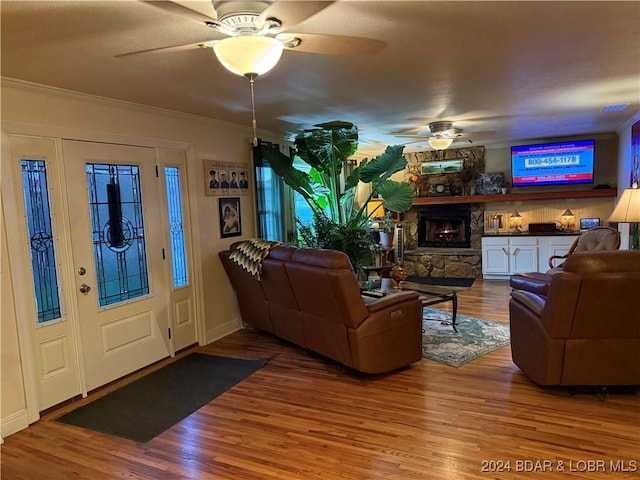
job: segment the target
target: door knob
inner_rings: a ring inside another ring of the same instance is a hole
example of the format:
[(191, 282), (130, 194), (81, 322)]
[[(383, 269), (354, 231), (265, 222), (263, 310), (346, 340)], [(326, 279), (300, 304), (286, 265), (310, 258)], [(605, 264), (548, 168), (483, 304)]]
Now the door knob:
[(85, 284), (82, 284), (79, 289), (80, 292), (84, 294), (87, 294), (91, 289), (91, 287)]

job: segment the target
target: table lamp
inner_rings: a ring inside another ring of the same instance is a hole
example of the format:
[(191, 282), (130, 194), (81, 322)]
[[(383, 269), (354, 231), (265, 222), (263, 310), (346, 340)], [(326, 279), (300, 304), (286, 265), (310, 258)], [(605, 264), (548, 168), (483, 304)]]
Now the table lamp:
[(631, 188), (624, 190), (607, 222), (627, 223), (631, 223), (632, 236), (631, 249), (637, 250), (639, 247), (638, 222), (640, 222), (640, 190), (637, 182), (634, 182)]
[(573, 230), (575, 226), (575, 216), (573, 213), (570, 209), (567, 209), (563, 212), (562, 217), (562, 222), (561, 222), (564, 230), (567, 231), (573, 231)]
[(522, 232), (521, 225), (522, 227), (522, 218), (518, 211), (516, 209), (510, 217), (510, 225), (513, 231), (513, 232), (520, 233)]

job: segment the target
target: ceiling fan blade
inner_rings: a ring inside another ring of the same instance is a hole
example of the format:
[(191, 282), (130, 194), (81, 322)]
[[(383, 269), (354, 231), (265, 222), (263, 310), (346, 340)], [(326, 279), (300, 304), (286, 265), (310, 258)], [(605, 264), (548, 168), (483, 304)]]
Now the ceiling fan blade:
[(158, 1), (152, 0), (153, 1), (146, 0), (145, 3), (152, 6), (163, 10), (192, 20), (201, 23), (213, 20), (217, 20), (217, 14), (213, 6), (212, 2), (207, 2), (195, 0)]
[(309, 18), (324, 9), (331, 5), (335, 1), (290, 1), (274, 1), (259, 15), (257, 23), (261, 23), (271, 17), (279, 19), (282, 23), (282, 31), (287, 30)]
[(291, 50), (310, 53), (337, 55), (372, 54), (381, 50), (386, 46), (386, 42), (366, 38), (324, 34), (290, 33), (286, 32), (278, 35), (276, 38), (280, 40), (285, 40), (295, 37), (301, 40), (300, 44)]
[(166, 53), (167, 52), (180, 52), (184, 51), (195, 50), (199, 48), (203, 48), (207, 47), (209, 43), (212, 43), (211, 39), (210, 41), (198, 43), (194, 43), (183, 45), (171, 46), (154, 48), (142, 50), (115, 55), (114, 58), (121, 58), (141, 54), (160, 52)]

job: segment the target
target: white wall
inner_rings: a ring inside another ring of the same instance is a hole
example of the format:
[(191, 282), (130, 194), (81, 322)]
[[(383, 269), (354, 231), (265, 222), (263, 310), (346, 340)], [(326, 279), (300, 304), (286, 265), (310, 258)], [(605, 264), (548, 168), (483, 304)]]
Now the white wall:
[[(225, 335), (237, 328), (239, 316), (235, 297), (217, 255), (233, 241), (255, 236), (254, 195), (241, 197), (242, 237), (220, 238), (218, 223), (217, 197), (205, 195), (203, 159), (229, 162), (246, 163), (251, 172), (251, 131), (249, 127), (233, 125), (199, 117), (90, 96), (2, 78), (2, 127), (3, 133), (142, 145), (163, 148), (174, 148), (177, 144), (187, 151), (187, 181), (189, 186), (191, 215), (196, 263), (191, 270), (201, 278), (200, 315), (204, 320), (204, 336), (200, 341), (206, 343)], [(2, 402), (0, 412), (3, 424), (25, 405), (16, 333), (16, 317), (12, 302), (13, 296), (21, 294), (12, 287), (11, 266), (7, 259), (4, 230), (2, 234), (2, 299), (1, 303), (2, 325)], [(282, 140), (265, 132), (260, 132), (261, 138), (277, 142)]]

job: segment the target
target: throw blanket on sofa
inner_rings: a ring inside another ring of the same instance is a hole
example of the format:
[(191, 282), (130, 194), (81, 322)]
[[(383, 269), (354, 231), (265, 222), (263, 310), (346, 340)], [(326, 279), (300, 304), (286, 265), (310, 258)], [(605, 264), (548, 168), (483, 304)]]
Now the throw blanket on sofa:
[(280, 244), (280, 242), (257, 239), (250, 239), (239, 244), (235, 250), (229, 256), (230, 260), (238, 265), (259, 280), (261, 279), (262, 267), (262, 261), (268, 254), (271, 248)]

